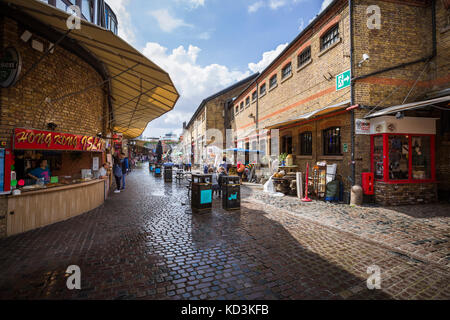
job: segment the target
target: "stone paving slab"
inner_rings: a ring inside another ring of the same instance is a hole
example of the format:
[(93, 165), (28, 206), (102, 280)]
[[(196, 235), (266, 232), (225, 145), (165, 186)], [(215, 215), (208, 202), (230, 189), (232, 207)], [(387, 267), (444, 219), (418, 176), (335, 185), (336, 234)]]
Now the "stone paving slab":
[[(220, 209), (220, 200), (215, 200), (212, 212), (198, 215), (190, 212), (187, 202), (186, 188), (175, 183), (165, 185), (162, 179), (154, 179), (146, 169), (134, 171), (127, 179), (127, 190), (119, 194), (112, 194), (103, 206), (83, 215), (39, 229), (0, 240), (0, 299), (193, 299), (243, 300), (264, 299), (450, 299), (448, 270), (444, 266), (416, 260), (356, 236), (260, 203), (256, 203), (244, 196), (241, 210), (229, 212)], [(82, 290), (69, 291), (66, 287), (66, 267), (74, 264), (80, 266)], [(377, 265), (381, 270), (381, 290), (368, 290), (366, 284), (368, 266)]]
[(450, 203), (445, 203), (410, 206), (390, 207), (378, 207), (374, 206), (352, 207), (350, 205), (326, 203), (322, 201), (314, 201), (310, 203), (303, 203), (294, 197), (274, 197), (266, 194), (259, 188), (252, 188), (247, 193), (249, 198), (279, 208), (285, 209), (304, 218), (357, 235), (361, 238), (381, 244), (420, 260), (438, 264), (450, 268)]

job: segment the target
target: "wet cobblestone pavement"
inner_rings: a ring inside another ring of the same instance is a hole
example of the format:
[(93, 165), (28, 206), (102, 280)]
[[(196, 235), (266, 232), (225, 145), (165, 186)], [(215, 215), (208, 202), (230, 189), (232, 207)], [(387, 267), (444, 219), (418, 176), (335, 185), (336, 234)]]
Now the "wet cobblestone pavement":
[[(127, 177), (127, 190), (119, 194), (112, 194), (102, 207), (75, 218), (43, 228), (0, 240), (0, 299), (415, 299), (450, 299), (448, 268), (444, 265), (416, 259), (333, 227), (329, 227), (295, 214), (253, 200), (250, 191), (245, 188), (241, 211), (227, 212), (220, 208), (220, 202), (216, 200), (212, 213), (198, 215), (190, 213), (185, 187), (175, 184), (164, 184), (162, 178), (154, 178), (144, 169), (135, 171)], [(65, 270), (70, 265), (80, 265), (82, 290), (67, 290)], [(368, 290), (366, 286), (367, 268), (375, 264), (381, 268), (381, 290)]]
[(357, 235), (366, 240), (375, 242), (393, 249), (417, 259), (433, 263), (437, 263), (450, 268), (450, 203), (443, 203), (411, 206), (383, 207), (371, 206), (353, 207), (349, 205), (326, 203), (322, 201), (315, 201), (308, 203), (303, 203), (294, 197), (274, 197), (264, 193), (261, 188), (253, 187), (250, 192), (252, 197), (255, 201), (287, 210), (306, 219), (328, 226)]

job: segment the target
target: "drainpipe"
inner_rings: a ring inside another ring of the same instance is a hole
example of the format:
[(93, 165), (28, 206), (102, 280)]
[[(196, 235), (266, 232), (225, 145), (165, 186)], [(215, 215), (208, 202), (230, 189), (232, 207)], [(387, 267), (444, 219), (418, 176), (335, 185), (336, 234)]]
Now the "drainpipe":
[[(351, 80), (350, 85), (350, 91), (351, 95), (350, 100), (351, 100), (350, 105), (353, 106), (355, 105), (354, 92), (353, 66), (354, 45), (353, 38), (353, 5), (352, 0), (348, 0), (349, 9), (350, 39), (350, 76)], [(351, 178), (352, 186), (356, 185), (355, 156), (355, 112), (353, 108), (350, 112), (351, 112)]]
[[(256, 89), (257, 97), (256, 101), (255, 120), (255, 126), (257, 138), (257, 146), (256, 144), (257, 150), (260, 150), (260, 146), (259, 129), (258, 125), (259, 109), (259, 83), (257, 79), (256, 81)], [(259, 151), (256, 156), (257, 158), (257, 164), (259, 161)]]

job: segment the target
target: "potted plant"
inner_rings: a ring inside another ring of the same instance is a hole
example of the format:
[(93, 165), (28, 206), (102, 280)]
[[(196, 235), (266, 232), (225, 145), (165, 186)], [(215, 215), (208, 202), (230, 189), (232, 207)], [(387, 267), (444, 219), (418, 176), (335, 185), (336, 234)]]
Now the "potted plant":
[(281, 153), (279, 156), (279, 163), (282, 165), (280, 166), (285, 166), (285, 162), (288, 154), (286, 153)]

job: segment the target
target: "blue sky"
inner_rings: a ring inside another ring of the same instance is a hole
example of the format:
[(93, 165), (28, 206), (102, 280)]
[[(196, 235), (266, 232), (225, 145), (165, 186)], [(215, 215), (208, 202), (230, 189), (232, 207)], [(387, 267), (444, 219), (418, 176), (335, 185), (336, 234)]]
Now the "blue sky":
[(119, 35), (126, 40), (169, 73), (181, 95), (179, 100), (173, 111), (151, 122), (144, 134), (146, 136), (160, 136), (169, 132), (181, 133), (182, 121), (189, 121), (191, 116), (203, 99), (253, 73), (261, 70), (271, 62), (298, 34), (332, 0), (149, 0), (106, 0), (118, 15), (119, 25)]

